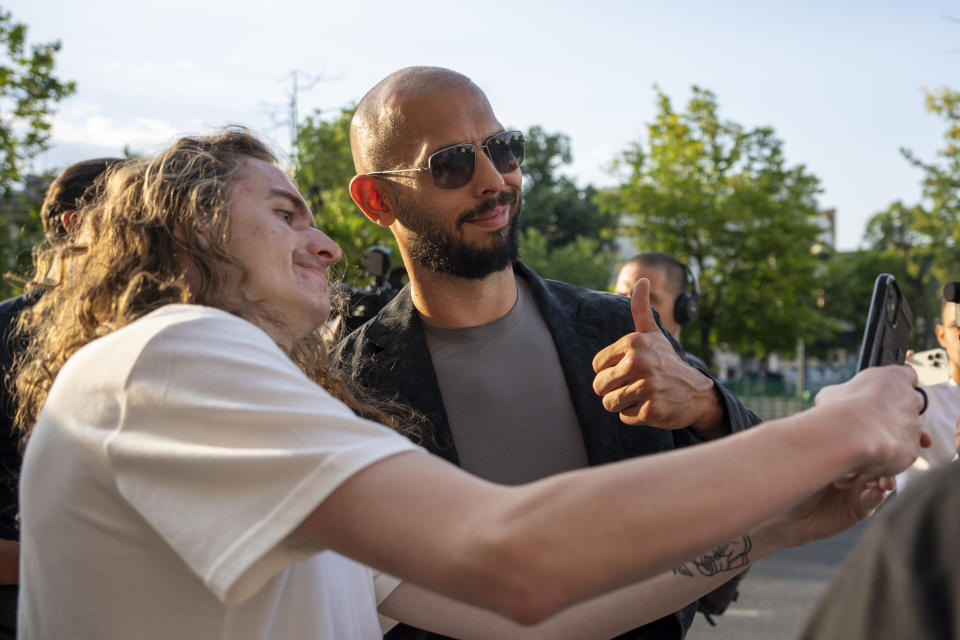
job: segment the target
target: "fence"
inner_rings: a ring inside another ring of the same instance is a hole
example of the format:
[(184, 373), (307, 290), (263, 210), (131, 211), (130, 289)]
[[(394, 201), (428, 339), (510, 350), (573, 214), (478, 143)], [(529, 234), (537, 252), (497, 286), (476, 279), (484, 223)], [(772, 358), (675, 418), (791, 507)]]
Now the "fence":
[(790, 416), (812, 406), (812, 396), (809, 390), (805, 390), (802, 395), (797, 395), (795, 387), (786, 383), (781, 379), (772, 379), (760, 380), (748, 378), (734, 380), (723, 381), (724, 386), (738, 397), (741, 402), (765, 421)]
[(809, 399), (796, 396), (738, 396), (739, 400), (748, 408), (758, 415), (762, 420), (767, 421), (789, 416), (799, 412), (809, 407), (811, 403)]

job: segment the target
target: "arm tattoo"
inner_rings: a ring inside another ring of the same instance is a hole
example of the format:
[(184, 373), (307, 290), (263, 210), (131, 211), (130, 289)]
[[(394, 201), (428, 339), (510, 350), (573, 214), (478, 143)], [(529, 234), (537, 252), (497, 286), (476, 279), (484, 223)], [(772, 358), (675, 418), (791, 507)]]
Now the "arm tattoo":
[(753, 546), (750, 536), (745, 534), (739, 538), (718, 547), (712, 551), (699, 557), (690, 562), (673, 569), (673, 573), (691, 577), (695, 577), (694, 570), (701, 575), (709, 577), (725, 571), (739, 571), (746, 568), (750, 561), (748, 555)]

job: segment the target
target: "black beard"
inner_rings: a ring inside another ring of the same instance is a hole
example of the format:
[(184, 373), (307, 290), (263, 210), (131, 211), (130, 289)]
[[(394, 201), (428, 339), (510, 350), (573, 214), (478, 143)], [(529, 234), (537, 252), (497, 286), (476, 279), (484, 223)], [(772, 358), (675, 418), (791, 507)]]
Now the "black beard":
[[(398, 199), (398, 218), (410, 231), (409, 258), (415, 263), (437, 273), (470, 279), (480, 279), (514, 264), (518, 256), (518, 231), (519, 213), (522, 197), (518, 191), (507, 188), (495, 196), (485, 200), (472, 209), (460, 213), (456, 220), (456, 230), (452, 232), (439, 227), (434, 221), (440, 216), (433, 216), (428, 209), (415, 209)], [(492, 233), (494, 246), (479, 247), (466, 244), (458, 232), (464, 223), (504, 205), (511, 205), (509, 223)]]

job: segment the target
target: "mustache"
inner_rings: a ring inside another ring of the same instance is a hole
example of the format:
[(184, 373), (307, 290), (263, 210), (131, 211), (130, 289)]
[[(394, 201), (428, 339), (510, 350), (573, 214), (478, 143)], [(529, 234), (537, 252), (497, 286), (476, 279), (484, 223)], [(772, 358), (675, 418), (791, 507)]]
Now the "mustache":
[(484, 215), (499, 207), (516, 204), (519, 196), (517, 190), (513, 189), (504, 189), (497, 194), (479, 203), (473, 208), (459, 214), (456, 221), (458, 227), (470, 220)]

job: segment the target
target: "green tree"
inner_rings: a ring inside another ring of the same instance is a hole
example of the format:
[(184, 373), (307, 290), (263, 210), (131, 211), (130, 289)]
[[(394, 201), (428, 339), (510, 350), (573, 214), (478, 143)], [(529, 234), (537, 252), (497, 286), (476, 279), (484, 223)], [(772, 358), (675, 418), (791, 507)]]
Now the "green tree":
[[(28, 176), (34, 158), (48, 147), (51, 125), (50, 119), (56, 103), (75, 92), (75, 83), (61, 81), (54, 75), (55, 57), (60, 48), (60, 41), (27, 45), (27, 25), (13, 21), (11, 13), (0, 8), (0, 273), (26, 273), (29, 268), (32, 247), (43, 238), (38, 213), (43, 193), (50, 176)], [(17, 283), (4, 280), (0, 284), (0, 297), (7, 297), (19, 291)]]
[(550, 247), (554, 248), (574, 242), (578, 236), (596, 241), (598, 246), (606, 251), (613, 248), (612, 229), (616, 227), (616, 217), (608, 212), (602, 211), (594, 199), (597, 190), (591, 186), (581, 189), (568, 177), (558, 172), (562, 167), (572, 162), (569, 137), (561, 133), (548, 133), (535, 124), (525, 133), (526, 149), (523, 165), (524, 187), (523, 211), (520, 224), (522, 229), (538, 229), (547, 239)]
[(355, 108), (344, 108), (333, 120), (324, 119), (318, 111), (307, 118), (299, 128), (296, 147), (298, 166), (297, 177), (299, 188), (306, 198), (314, 214), (318, 227), (338, 243), (345, 254), (338, 268), (344, 269), (344, 282), (362, 287), (369, 284), (371, 278), (361, 271), (360, 266), (364, 251), (372, 245), (382, 245), (393, 249), (393, 266), (401, 265), (400, 256), (391, 232), (367, 219), (350, 197), (348, 186), (355, 173), (349, 139), (349, 126)]
[(899, 201), (893, 203), (885, 210), (874, 215), (868, 222), (865, 233), (865, 242), (874, 250), (881, 253), (898, 281), (915, 315), (915, 344), (918, 349), (936, 346), (934, 327), (939, 316), (942, 285), (944, 281), (960, 279), (960, 257), (957, 252), (960, 235), (960, 118), (960, 93), (947, 89), (926, 92), (926, 108), (946, 122), (945, 145), (937, 153), (939, 159), (932, 161), (921, 160), (909, 149), (900, 149), (908, 162), (923, 172), (922, 185), (923, 203), (909, 206)]
[(926, 110), (938, 116), (946, 122), (945, 145), (937, 153), (939, 161), (925, 161), (917, 157), (909, 149), (900, 149), (910, 163), (924, 172), (923, 183), (923, 195), (929, 202), (929, 216), (919, 228), (922, 233), (935, 232), (944, 247), (955, 248), (960, 237), (960, 92), (944, 88), (935, 91), (925, 90)]
[(914, 314), (915, 346), (920, 349), (935, 345), (933, 328), (939, 315), (940, 279), (937, 274), (942, 271), (943, 260), (939, 255), (943, 249), (926, 233), (919, 231), (929, 223), (931, 212), (921, 205), (908, 206), (898, 201), (891, 204), (888, 209), (873, 216), (867, 223), (864, 238), (870, 248), (880, 256), (887, 272), (895, 276), (902, 291)]
[(723, 341), (740, 351), (761, 355), (772, 349), (791, 353), (799, 336), (809, 341), (829, 333), (830, 325), (817, 310), (815, 280), (823, 265), (812, 251), (818, 240), (818, 179), (802, 165), (786, 166), (781, 143), (770, 126), (747, 129), (732, 121), (720, 120), (715, 94), (695, 86), (685, 112), (675, 111), (669, 98), (657, 87), (658, 115), (648, 127), (648, 141), (634, 143), (614, 164), (624, 178), (620, 186), (603, 194), (603, 206), (607, 211), (626, 215), (631, 221), (625, 229), (641, 250), (659, 250), (683, 259), (701, 276), (700, 316), (688, 335), (700, 337), (688, 346), (709, 362), (711, 346)]
[(616, 216), (601, 210), (595, 200), (596, 189), (590, 185), (581, 189), (568, 177), (558, 172), (572, 161), (569, 138), (561, 133), (549, 133), (535, 124), (525, 133), (526, 149), (523, 165), (524, 187), (523, 203), (520, 220), (520, 258), (543, 276), (594, 289), (604, 289), (608, 286), (614, 260), (612, 249)]
[(535, 228), (529, 228), (520, 232), (519, 258), (534, 270), (545, 277), (570, 283), (592, 289), (605, 290), (610, 280), (612, 259), (605, 253), (599, 250), (598, 240), (578, 236), (571, 242), (551, 248), (546, 235)]
[[(821, 346), (829, 348), (843, 346), (853, 352), (859, 347), (866, 322), (866, 313), (876, 278), (881, 273), (892, 273), (902, 284), (903, 261), (891, 254), (871, 249), (862, 249), (856, 251), (836, 253), (826, 264), (826, 269), (819, 281), (822, 286), (823, 313), (837, 324), (837, 333)], [(818, 352), (817, 345), (811, 345), (811, 352)]]

